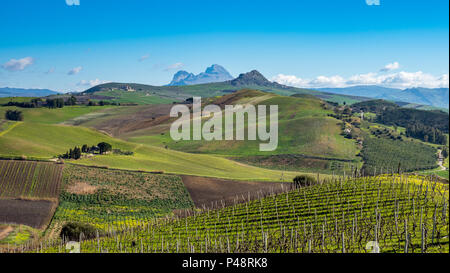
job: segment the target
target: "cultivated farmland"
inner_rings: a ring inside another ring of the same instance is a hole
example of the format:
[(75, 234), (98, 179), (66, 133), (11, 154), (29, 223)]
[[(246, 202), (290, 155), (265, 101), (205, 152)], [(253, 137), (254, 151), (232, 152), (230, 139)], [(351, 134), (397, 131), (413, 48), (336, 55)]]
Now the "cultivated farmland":
[(53, 199), (58, 198), (62, 174), (62, 166), (54, 163), (7, 160), (0, 160), (0, 198), (21, 198), (44, 199)]
[[(276, 195), (272, 195), (256, 200), (227, 207), (221, 207), (199, 211), (189, 211), (184, 218), (161, 219), (143, 223), (139, 227), (127, 229), (124, 233), (110, 232), (106, 237), (83, 241), (81, 245), (81, 252), (121, 252), (208, 253), (213, 252), (236, 253), (299, 253), (324, 253), (369, 252), (374, 251), (402, 253), (438, 252), (449, 253), (449, 205), (448, 185), (425, 180), (416, 176), (390, 175), (372, 177), (344, 179), (340, 178)], [(41, 252), (62, 252), (66, 249), (61, 244), (48, 242), (36, 251)]]

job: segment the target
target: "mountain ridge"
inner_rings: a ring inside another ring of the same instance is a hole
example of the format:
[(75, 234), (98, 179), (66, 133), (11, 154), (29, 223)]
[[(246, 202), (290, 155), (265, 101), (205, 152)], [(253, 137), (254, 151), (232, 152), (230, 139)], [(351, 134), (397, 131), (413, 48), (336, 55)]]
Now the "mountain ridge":
[(233, 79), (230, 73), (223, 67), (217, 64), (214, 64), (206, 68), (205, 72), (200, 73), (197, 75), (188, 72), (184, 70), (181, 70), (174, 74), (172, 81), (167, 86), (179, 86), (200, 84), (207, 83), (221, 82)]
[(356, 86), (340, 88), (317, 88), (316, 90), (334, 93), (344, 95), (357, 95), (377, 99), (382, 99), (386, 100), (407, 102), (415, 104), (420, 104), (449, 109), (449, 88), (431, 88), (417, 87), (402, 89), (394, 88), (390, 88), (374, 85), (359, 85), (361, 86)]
[(0, 87), (0, 97), (39, 97), (59, 94), (60, 92), (55, 91), (47, 89), (45, 89), (29, 88), (31, 89), (23, 88), (22, 88)]

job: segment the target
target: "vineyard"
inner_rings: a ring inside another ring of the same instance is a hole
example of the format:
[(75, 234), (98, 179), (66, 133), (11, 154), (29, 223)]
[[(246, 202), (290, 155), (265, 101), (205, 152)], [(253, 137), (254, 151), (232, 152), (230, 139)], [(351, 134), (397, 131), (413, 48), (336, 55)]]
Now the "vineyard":
[(48, 199), (58, 198), (59, 194), (62, 175), (62, 165), (58, 165), (53, 163), (41, 162), (19, 161), (14, 161), (0, 160), (0, 198), (25, 198)]
[[(347, 179), (339, 178), (328, 181), (322, 181), (316, 185), (289, 190), (284, 193), (261, 196), (261, 193), (256, 193), (260, 198), (242, 203), (236, 201), (251, 200), (253, 196), (238, 196), (234, 205), (226, 207), (219, 202), (216, 208), (186, 211), (186, 217), (170, 217), (139, 222), (137, 226), (126, 226), (121, 232), (112, 228), (103, 236), (81, 242), (81, 252), (120, 252), (209, 253), (213, 252), (236, 253), (298, 253), (356, 253), (373, 251), (402, 253), (433, 252), (449, 253), (449, 184), (442, 184), (417, 176), (395, 175), (382, 175), (382, 176)], [(66, 252), (64, 244), (59, 240), (45, 242), (32, 251), (43, 252)]]
[(104, 231), (113, 228), (118, 230), (139, 225), (143, 222), (153, 218), (162, 217), (171, 213), (175, 209), (184, 209), (193, 207), (192, 201), (179, 176), (167, 175), (157, 175), (128, 171), (110, 170), (72, 165), (68, 164), (64, 169), (63, 176), (63, 189), (60, 195), (60, 203), (54, 216), (52, 224), (70, 222), (89, 223), (99, 230)]
[(364, 147), (361, 153), (364, 163), (364, 170), (366, 174), (374, 174), (390, 172), (405, 171), (410, 171), (428, 169), (432, 169), (437, 167), (437, 162), (436, 149), (430, 146), (420, 143), (412, 141), (396, 141), (389, 139), (371, 137), (367, 136), (364, 141)]

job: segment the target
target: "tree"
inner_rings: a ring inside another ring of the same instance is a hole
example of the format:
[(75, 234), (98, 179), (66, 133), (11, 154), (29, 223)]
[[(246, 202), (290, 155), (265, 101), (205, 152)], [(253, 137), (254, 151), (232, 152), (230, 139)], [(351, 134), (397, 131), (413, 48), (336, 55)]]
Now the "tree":
[(81, 152), (84, 153), (88, 153), (89, 152), (89, 148), (87, 144), (84, 144), (81, 149)]
[(449, 155), (448, 147), (446, 146), (444, 146), (441, 153), (444, 158), (447, 158)]
[(47, 99), (47, 107), (50, 108), (63, 108), (64, 106), (64, 99), (60, 98), (55, 98), (57, 99)]
[(77, 160), (77, 159), (81, 158), (81, 149), (79, 147), (75, 147), (73, 151), (73, 159)]
[(66, 105), (76, 105), (77, 101), (76, 97), (72, 95), (68, 100), (67, 99)]
[(104, 142), (102, 142), (97, 145), (99, 149), (100, 154), (103, 154), (104, 153), (112, 150), (112, 146), (108, 143)]
[(13, 110), (7, 110), (5, 113), (5, 117), (7, 120), (18, 121), (22, 121), (23, 119), (23, 113), (21, 111)]
[(294, 185), (295, 189), (296, 188), (313, 185), (315, 182), (314, 178), (311, 177), (306, 175), (299, 175), (301, 176), (297, 176), (293, 179)]

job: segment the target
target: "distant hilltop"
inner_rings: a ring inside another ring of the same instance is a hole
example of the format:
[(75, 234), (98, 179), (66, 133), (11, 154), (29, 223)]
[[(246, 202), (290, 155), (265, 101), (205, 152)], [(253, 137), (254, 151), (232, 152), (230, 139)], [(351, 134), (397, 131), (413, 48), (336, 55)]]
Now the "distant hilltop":
[(15, 88), (3, 87), (5, 88), (0, 88), (0, 97), (41, 97), (58, 94), (59, 92), (47, 89), (33, 89)]
[(169, 84), (169, 86), (176, 86), (191, 85), (207, 83), (222, 82), (234, 79), (229, 72), (223, 67), (217, 64), (213, 64), (213, 65), (209, 67), (203, 72), (197, 75), (188, 72), (183, 70), (178, 71), (174, 76), (172, 81)]

